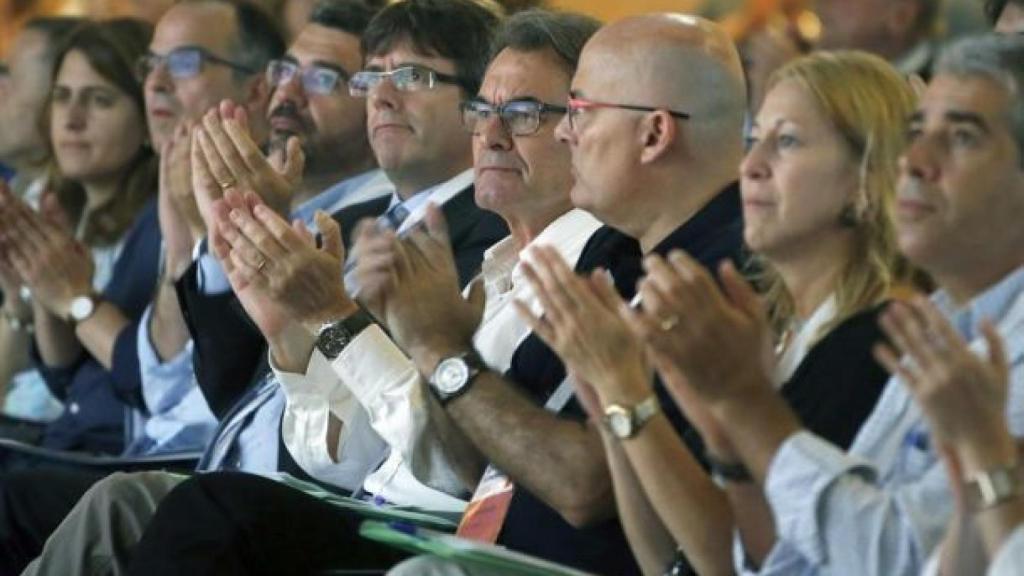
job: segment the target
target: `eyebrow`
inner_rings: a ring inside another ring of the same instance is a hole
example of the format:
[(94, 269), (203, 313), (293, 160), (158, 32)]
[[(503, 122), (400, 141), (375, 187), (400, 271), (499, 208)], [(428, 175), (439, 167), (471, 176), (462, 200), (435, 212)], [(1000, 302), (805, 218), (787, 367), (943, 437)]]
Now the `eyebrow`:
[[(525, 95), (518, 96), (515, 96), (504, 100), (502, 104), (516, 103), (520, 102), (542, 104), (543, 101), (533, 96)], [(478, 95), (470, 98), (471, 101), (483, 103), (492, 106), (496, 105), (481, 95)]]
[(951, 110), (944, 114), (944, 118), (949, 121), (955, 123), (964, 123), (973, 125), (984, 132), (990, 132), (988, 124), (981, 115), (971, 112), (955, 110)]

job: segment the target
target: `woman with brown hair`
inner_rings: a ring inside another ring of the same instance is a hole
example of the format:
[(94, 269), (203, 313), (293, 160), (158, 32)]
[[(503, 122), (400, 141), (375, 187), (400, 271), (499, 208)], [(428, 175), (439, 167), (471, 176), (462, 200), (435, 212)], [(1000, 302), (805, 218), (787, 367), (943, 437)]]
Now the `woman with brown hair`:
[(160, 244), (155, 202), (158, 185), (158, 158), (148, 143), (142, 87), (132, 71), (135, 61), (146, 52), (151, 34), (150, 26), (138, 20), (120, 19), (85, 24), (69, 37), (55, 61), (53, 86), (45, 116), (54, 162), (49, 188), (38, 213), (5, 192), (2, 196), (2, 275), (6, 294), (30, 295), (31, 304), (8, 297), (5, 307), (6, 329), (33, 327), (31, 355), (50, 392), (64, 403), (62, 414), (42, 434), (42, 445), (53, 448), (118, 453), (125, 447), (126, 405), (143, 408), (136, 345), (137, 323), (156, 286)]

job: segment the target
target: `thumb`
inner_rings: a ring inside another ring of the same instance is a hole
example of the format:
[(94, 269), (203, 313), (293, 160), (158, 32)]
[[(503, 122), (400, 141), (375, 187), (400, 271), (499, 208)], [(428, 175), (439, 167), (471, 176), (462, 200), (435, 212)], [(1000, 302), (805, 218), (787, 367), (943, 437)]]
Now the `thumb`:
[(340, 225), (324, 211), (318, 210), (315, 215), (315, 221), (317, 226), (320, 231), (322, 240), (322, 249), (326, 252), (339, 259), (343, 260), (345, 251), (342, 240)]
[(482, 317), (486, 298), (484, 283), (480, 277), (478, 277), (471, 282), (467, 296), (467, 300), (474, 311), (477, 317)]
[(429, 235), (434, 239), (446, 246), (450, 245), (447, 223), (445, 218), (440, 208), (435, 203), (430, 203), (426, 209), (425, 217), (426, 227)]
[(301, 180), (304, 168), (305, 158), (300, 141), (297, 137), (292, 136), (287, 141), (285, 149), (285, 157), (282, 169), (282, 174), (289, 183), (296, 184)]
[(760, 319), (763, 315), (763, 310), (760, 299), (751, 286), (736, 269), (734, 264), (728, 260), (719, 265), (719, 277), (724, 291), (731, 302), (742, 310), (750, 317)]
[(43, 195), (41, 203), (41, 211), (45, 220), (63, 230), (71, 230), (71, 224), (70, 219), (60, 203), (55, 193), (50, 191)]
[(994, 369), (998, 371), (1000, 376), (1004, 377), (1009, 371), (1008, 361), (1006, 355), (1002, 339), (994, 325), (989, 319), (984, 319), (981, 324), (981, 330), (987, 342), (989, 352), (988, 352), (990, 364)]

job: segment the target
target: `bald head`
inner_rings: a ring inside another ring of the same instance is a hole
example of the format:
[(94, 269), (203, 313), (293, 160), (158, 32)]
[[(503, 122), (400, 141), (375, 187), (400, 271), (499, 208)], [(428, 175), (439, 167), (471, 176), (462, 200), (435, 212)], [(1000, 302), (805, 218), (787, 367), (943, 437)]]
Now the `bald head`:
[(689, 149), (690, 154), (706, 149), (708, 158), (728, 158), (742, 152), (742, 129), (746, 107), (746, 88), (739, 55), (729, 36), (719, 26), (702, 18), (679, 14), (648, 14), (625, 19), (604, 27), (588, 42), (581, 57), (580, 70), (586, 75), (588, 88), (595, 93), (583, 96), (624, 103), (637, 103), (689, 113), (683, 136), (701, 143), (701, 147)]

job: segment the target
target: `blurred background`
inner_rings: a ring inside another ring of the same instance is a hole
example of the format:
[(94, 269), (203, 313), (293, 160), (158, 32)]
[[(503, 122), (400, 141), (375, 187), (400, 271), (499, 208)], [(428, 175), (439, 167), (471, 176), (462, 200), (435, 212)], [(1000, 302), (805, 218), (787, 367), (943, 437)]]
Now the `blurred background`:
[[(676, 11), (700, 14), (726, 21), (739, 41), (766, 30), (782, 31), (791, 27), (798, 36), (798, 42), (818, 41), (821, 20), (815, 16), (817, 8), (812, 0), (549, 0), (546, 5), (583, 12), (607, 21), (631, 14), (655, 11)], [(12, 38), (26, 19), (39, 15), (86, 15), (94, 17), (134, 15), (154, 22), (174, 0), (0, 0), (0, 59), (6, 54)], [(941, 6), (941, 29), (937, 32), (943, 36), (956, 35), (983, 27), (982, 0), (935, 0)], [(281, 21), (296, 27), (303, 21), (311, 5), (312, 0), (251, 0), (280, 15)], [(847, 10), (856, 10), (858, 6), (868, 9), (880, 2), (894, 3), (900, 0), (827, 0), (827, 3), (840, 3), (848, 5)], [(540, 4), (537, 0), (508, 0), (500, 2), (513, 10)], [(877, 20), (886, 18), (885, 12), (874, 10)]]

